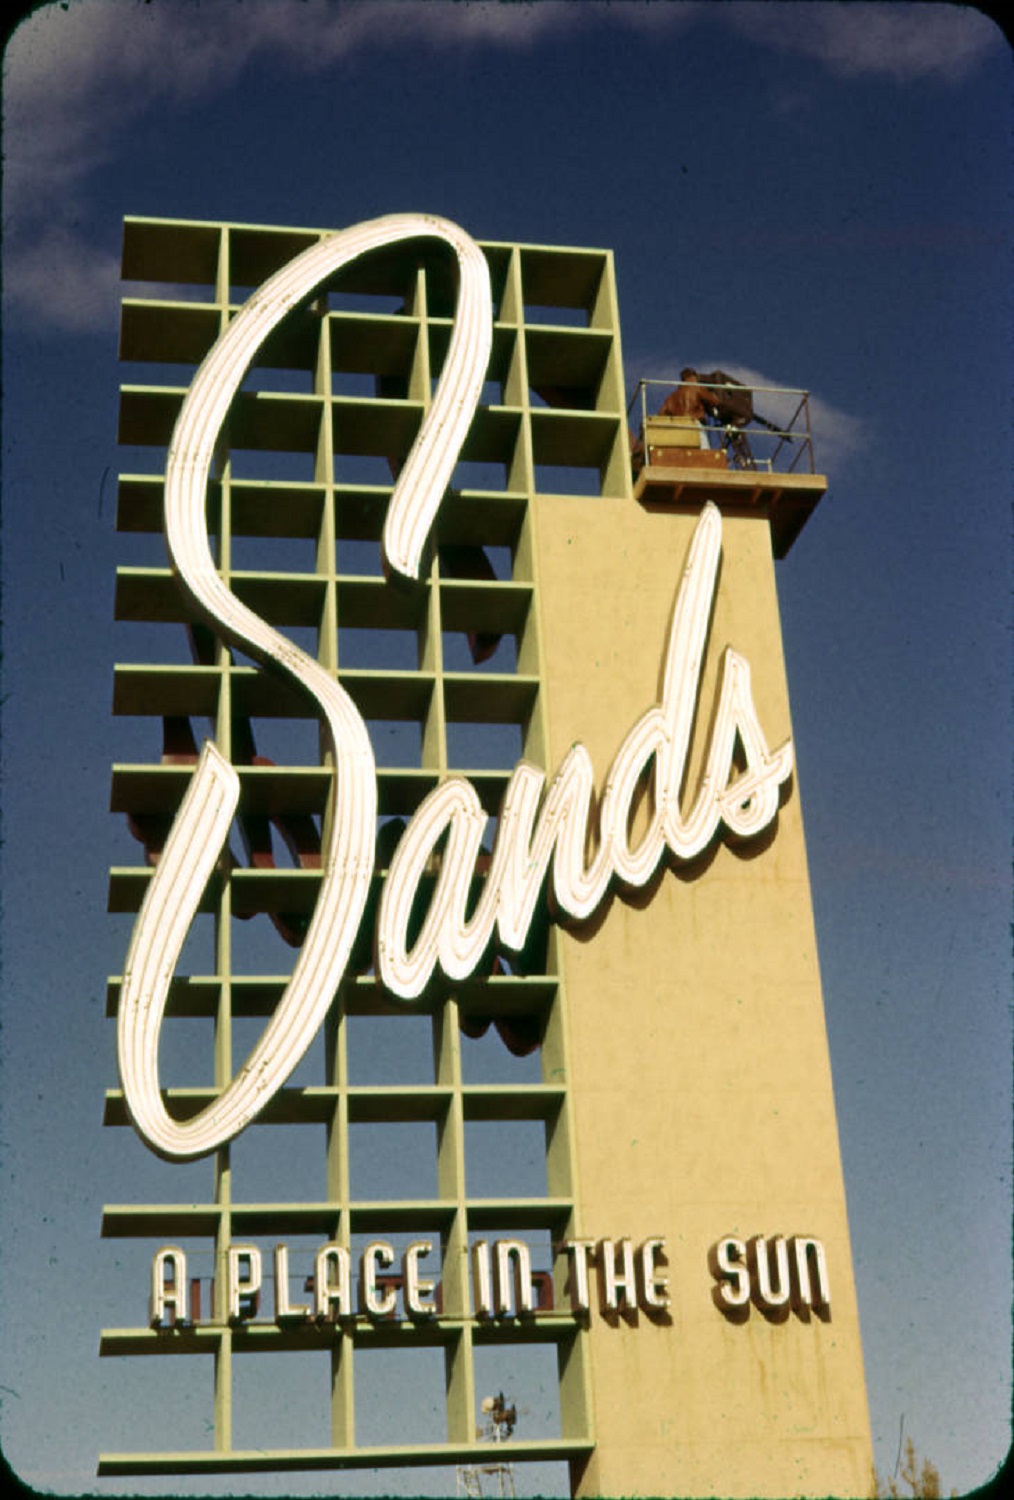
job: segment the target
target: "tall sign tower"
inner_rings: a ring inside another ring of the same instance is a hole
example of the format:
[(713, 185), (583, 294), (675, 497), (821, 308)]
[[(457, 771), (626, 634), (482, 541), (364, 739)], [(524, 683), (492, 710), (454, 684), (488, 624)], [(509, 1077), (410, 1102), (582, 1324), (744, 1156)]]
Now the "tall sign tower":
[[(108, 985), (121, 1071), (105, 1115), (168, 1198), (106, 1206), (102, 1232), (137, 1246), (144, 1277), (126, 1293), (148, 1316), (102, 1334), (103, 1355), (175, 1354), (208, 1372), (207, 1440), (182, 1444), (172, 1402), (142, 1451), (103, 1453), (99, 1473), (137, 1475), (447, 1465), (482, 1471), (481, 1413), (507, 1352), (524, 1350), (552, 1390), (547, 1418), (526, 1423), (520, 1390), (509, 1463), (566, 1461), (575, 1495), (867, 1494), (872, 1470), (858, 1323), (773, 569), (820, 497), (800, 393), (766, 435), (635, 408), (632, 461), (611, 253), (597, 250), (483, 243), (441, 220), (407, 214), (331, 232), (131, 218), (125, 225), (121, 357), (150, 378), (122, 389), (119, 441), (144, 453), (120, 481), (118, 524), (154, 546), (118, 575), (116, 605), (147, 660), (116, 668), (114, 711), (135, 720), (133, 750), (113, 771), (113, 810), (127, 816), (135, 856), (111, 874), (110, 909), (137, 914), (122, 973)], [(271, 1355), (320, 1373), (319, 1417), (284, 1427)], [(424, 1426), (404, 1418), (408, 1393), (426, 1392)], [(381, 1391), (401, 1391), (383, 1428)]]

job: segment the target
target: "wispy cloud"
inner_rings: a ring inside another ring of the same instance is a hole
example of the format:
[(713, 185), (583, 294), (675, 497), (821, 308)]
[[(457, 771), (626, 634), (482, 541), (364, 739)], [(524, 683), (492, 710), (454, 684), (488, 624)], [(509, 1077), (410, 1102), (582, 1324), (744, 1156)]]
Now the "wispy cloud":
[(841, 474), (847, 463), (861, 451), (867, 440), (867, 425), (860, 419), (831, 404), (818, 395), (811, 395), (809, 402), (812, 435), (819, 469)]
[[(266, 0), (205, 0), (199, 5), (184, 0), (138, 5), (135, 0), (80, 0), (68, 7), (54, 3), (42, 7), (23, 22), (10, 41), (5, 61), (4, 92), (5, 137), (9, 168), (5, 187), (9, 217), (32, 211), (42, 197), (64, 193), (115, 150), (115, 139), (138, 115), (227, 88), (252, 63), (266, 55), (295, 75), (319, 73), (354, 54), (424, 45), (435, 51), (481, 47), (528, 49), (550, 34), (575, 27), (588, 7), (550, 0), (534, 4), (505, 4), (492, 0)], [(594, 17), (606, 22), (612, 10), (595, 6)]]
[(17, 244), (5, 253), (4, 277), (8, 290), (16, 288), (16, 301), (28, 311), (36, 311), (51, 323), (70, 333), (115, 327), (113, 314), (120, 291), (120, 267), (115, 256), (90, 244), (64, 226), (55, 226), (44, 231), (38, 239)]
[[(242, 0), (206, 0), (200, 5), (179, 0), (140, 5), (134, 0), (76, 0), (71, 5), (49, 4), (25, 18), (10, 40), (4, 60), (4, 171), (5, 295), (10, 305), (66, 328), (105, 324), (111, 311), (101, 295), (110, 282), (97, 250), (75, 244), (65, 227), (81, 215), (93, 173), (113, 159), (132, 124), (159, 109), (195, 100), (229, 87), (253, 62), (267, 55), (295, 76), (319, 73), (358, 53), (425, 45), (437, 52), (470, 47), (525, 48), (575, 23), (577, 6), (550, 0), (538, 4), (454, 3), (412, 0)], [(80, 297), (54, 296), (43, 272), (61, 264)]]
[(885, 76), (901, 83), (936, 81), (951, 84), (962, 82), (988, 53), (1005, 42), (996, 24), (971, 6), (887, 3), (883, 0), (866, 3), (795, 3), (776, 0), (772, 3), (723, 6), (727, 23), (756, 42), (778, 51), (795, 52), (811, 58), (835, 75), (849, 78)]
[[(75, 252), (66, 226), (81, 216), (93, 172), (113, 160), (126, 131), (151, 113), (228, 88), (255, 60), (268, 56), (297, 77), (321, 72), (356, 55), (410, 47), (438, 53), (466, 49), (530, 49), (548, 37), (594, 26), (672, 34), (699, 24), (734, 27), (767, 48), (805, 53), (831, 72), (953, 82), (966, 76), (998, 38), (995, 27), (977, 12), (948, 6), (877, 4), (697, 4), (674, 0), (621, 4), (577, 4), (562, 0), (507, 4), (496, 0), (314, 0), (159, 0), (148, 5), (129, 0), (79, 0), (43, 6), (22, 22), (7, 47), (4, 74), (4, 224), (7, 248), (5, 288), (8, 301), (37, 316), (86, 326), (90, 314), (100, 323), (109, 315), (99, 297), (109, 278), (97, 252), (82, 246)], [(82, 297), (72, 308), (69, 298), (42, 297), (41, 258), (62, 256)]]
[[(833, 405), (818, 394), (810, 393), (808, 399), (810, 427), (819, 470), (827, 469), (840, 473), (847, 461), (860, 451), (867, 436), (865, 425), (862, 420)], [(755, 391), (764, 393), (756, 399), (756, 405), (761, 414), (778, 425), (789, 424), (798, 405), (798, 397), (779, 391), (787, 383), (755, 369), (732, 362), (708, 364), (707, 368), (720, 368)]]

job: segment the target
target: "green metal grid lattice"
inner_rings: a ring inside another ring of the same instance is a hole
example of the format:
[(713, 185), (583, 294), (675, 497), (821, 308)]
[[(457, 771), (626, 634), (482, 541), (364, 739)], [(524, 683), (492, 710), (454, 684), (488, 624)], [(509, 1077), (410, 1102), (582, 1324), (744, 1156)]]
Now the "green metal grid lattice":
[[(519, 754), (546, 765), (545, 705), (540, 685), (539, 600), (530, 498), (537, 492), (631, 494), (613, 265), (608, 251), (487, 244), (496, 322), (486, 389), (439, 520), (428, 572), (416, 587), (391, 589), (380, 576), (378, 541), (392, 477), (418, 430), (446, 350), (454, 311), (450, 257), (406, 245), (347, 267), (322, 294), (290, 315), (252, 367), (231, 412), (207, 507), (220, 573), (236, 595), (337, 674), (368, 722), (377, 752), (380, 824), (410, 816), (428, 790), (452, 770), (469, 776), (492, 815)], [(564, 1305), (564, 1257), (555, 1257), (556, 1310), (488, 1323), (471, 1315), (468, 1242), (491, 1231), (540, 1235), (549, 1245), (581, 1232), (569, 1126), (565, 998), (553, 929), (543, 928), (516, 969), (424, 995), (432, 1065), (426, 1084), (355, 1084), (349, 1062), (350, 1027), (390, 1012), (369, 969), (344, 980), (325, 1025), (322, 1082), (290, 1081), (246, 1135), (260, 1140), (278, 1124), (322, 1131), (320, 1199), (275, 1203), (239, 1196), (232, 1160), (239, 1143), (217, 1150), (208, 1202), (107, 1205), (103, 1236), (208, 1243), (207, 1264), (220, 1271), (231, 1244), (300, 1235), (352, 1245), (363, 1234), (430, 1234), (441, 1245), (443, 1313), (435, 1322), (229, 1323), (219, 1274), (211, 1317), (192, 1327), (106, 1329), (100, 1353), (206, 1355), (214, 1365), (211, 1447), (103, 1454), (100, 1474), (183, 1473), (469, 1463), (486, 1453), (476, 1440), (476, 1351), (505, 1343), (545, 1345), (557, 1355), (560, 1435), (511, 1441), (512, 1460), (583, 1460), (593, 1447), (582, 1324)], [(134, 623), (149, 660), (116, 667), (113, 712), (140, 721), (130, 729), (145, 758), (113, 767), (112, 806), (153, 849), (183, 796), (191, 768), (154, 748), (155, 725), (206, 719), (222, 753), (249, 761), (249, 726), (270, 739), (275, 765), (241, 764), (241, 809), (253, 816), (327, 817), (330, 782), (305, 702), (284, 684), (207, 639), (191, 654), (183, 627), (196, 625), (169, 571), (148, 557), (117, 572), (116, 618)], [(190, 378), (249, 291), (325, 231), (129, 218), (124, 227), (123, 276), (142, 291), (123, 300), (120, 358), (142, 367), (147, 383), (121, 387), (119, 442), (162, 458)], [(238, 949), (274, 915), (296, 923), (312, 910), (319, 877), (311, 868), (246, 868), (239, 861), (210, 884), (204, 903), (209, 934), (172, 985), (166, 1030), (201, 1018), (213, 1034), (213, 1073), (203, 1085), (167, 1089), (170, 1108), (183, 1116), (202, 1107), (233, 1075), (242, 1025), (271, 1014), (287, 976), (243, 968)], [(323, 1354), (329, 1365), (330, 1442), (322, 1447), (234, 1447), (234, 1359), (245, 1353)], [(363, 1444), (356, 1400), (356, 1361), (373, 1349), (438, 1349), (445, 1420), (430, 1442)], [(412, 1121), (433, 1128), (435, 1193), (409, 1199), (355, 1196), (352, 1131)], [(472, 1123), (541, 1125), (544, 1135), (546, 1194), (481, 1198), (470, 1178), (466, 1138)], [(525, 1017), (541, 1029), (540, 1078), (491, 1084), (466, 1081), (461, 1022)], [(144, 538), (161, 531), (161, 470), (120, 476), (117, 528)], [(135, 913), (150, 877), (150, 865), (134, 863), (111, 870), (109, 910)], [(479, 667), (460, 660), (464, 631), (504, 635), (501, 661)], [(460, 577), (453, 550), (482, 547), (495, 559), (492, 578)], [(128, 1123), (122, 1094), (108, 1091), (105, 1123)], [(108, 1013), (115, 1016), (119, 981), (108, 985)], [(484, 763), (460, 763), (477, 743)]]

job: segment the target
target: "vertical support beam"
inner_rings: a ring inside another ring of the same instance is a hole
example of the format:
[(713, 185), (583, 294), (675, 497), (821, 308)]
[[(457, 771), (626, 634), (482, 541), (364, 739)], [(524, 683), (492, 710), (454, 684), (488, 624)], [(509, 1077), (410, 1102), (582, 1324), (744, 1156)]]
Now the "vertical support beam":
[(437, 1140), (438, 1193), (441, 1199), (455, 1202), (455, 1213), (443, 1252), (443, 1302), (445, 1315), (466, 1320), (461, 1334), (445, 1345), (445, 1383), (447, 1410), (447, 1436), (449, 1441), (471, 1441), (474, 1436), (476, 1406), (472, 1351), (470, 1276), (468, 1260), (468, 1232), (460, 1035), (457, 1002), (448, 998), (433, 1017), (434, 1068), (436, 1085), (452, 1091), (445, 1113), (438, 1123)]
[[(315, 305), (321, 319), (313, 388), (322, 401), (315, 464), (315, 481), (324, 487), (315, 556), (316, 572), (324, 581), (324, 595), (318, 633), (318, 661), (336, 676), (339, 669), (339, 642), (340, 602), (338, 592), (338, 520), (336, 509), (331, 328), (326, 295), (322, 294)], [(326, 1132), (326, 1193), (329, 1201), (339, 1205), (332, 1233), (338, 1243), (350, 1244), (348, 1098), (346, 1005), (354, 980), (346, 979), (335, 998), (324, 1024), (325, 1083), (338, 1090)], [(341, 1326), (336, 1324), (330, 1358), (330, 1420), (332, 1445), (341, 1448), (354, 1445), (354, 1361), (352, 1343)], [(322, 822), (322, 843), (326, 843), (334, 813), (335, 784), (332, 778)], [(333, 751), (320, 730), (321, 763), (333, 768)]]
[[(315, 463), (315, 480), (324, 487), (316, 554), (316, 572), (326, 580), (318, 640), (318, 661), (337, 676), (340, 664), (339, 631), (341, 608), (337, 579), (339, 570), (338, 539), (340, 528), (337, 507), (335, 466), (331, 329), (326, 294), (319, 298), (320, 330), (313, 387), (321, 399), (321, 419)], [(347, 1039), (347, 1010), (355, 980), (348, 977), (341, 985), (324, 1023), (325, 1083), (337, 1090), (326, 1136), (326, 1188), (328, 1201), (339, 1205), (332, 1236), (341, 1244), (351, 1244)], [(330, 1359), (331, 1443), (338, 1448), (354, 1445), (354, 1359), (351, 1338), (336, 1324)], [(334, 814), (335, 785), (332, 779), (322, 824), (322, 842), (326, 842)], [(333, 753), (321, 736), (321, 763), (333, 768)]]
[[(341, 609), (337, 579), (339, 566), (333, 411), (333, 371), (330, 318), (324, 293), (314, 306), (321, 317), (313, 388), (321, 399), (321, 416), (315, 460), (315, 481), (324, 487), (315, 558), (317, 575), (324, 579), (324, 597), (318, 635), (318, 661), (336, 676), (339, 669), (339, 628)], [(337, 1208), (331, 1235), (339, 1244), (351, 1243), (348, 1105), (347, 1032), (346, 1012), (355, 979), (344, 980), (324, 1022), (325, 1083), (336, 1090), (333, 1108), (326, 1130), (326, 1196)], [(351, 1341), (341, 1326), (336, 1324), (330, 1358), (330, 1406), (331, 1440), (335, 1448), (354, 1445), (354, 1361)], [(332, 781), (323, 818), (322, 841), (327, 840), (334, 813), (335, 785)], [(333, 768), (333, 753), (321, 733), (321, 763)]]
[(418, 320), (418, 335), (408, 379), (408, 399), (422, 403), (425, 410), (431, 403), (432, 392), (428, 318), (428, 299), (425, 268), (420, 267), (416, 270), (413, 283), (406, 296), (405, 303), (405, 313)]
[[(232, 1447), (232, 1334), (228, 1324), (228, 1259), (231, 1242), (231, 1147), (226, 1145), (215, 1152), (214, 1187), (219, 1213), (214, 1249), (213, 1318), (222, 1326), (214, 1355), (214, 1444), (217, 1451), (229, 1452)], [(231, 891), (228, 841), (221, 861), (221, 892), (215, 916), (215, 971), (220, 980), (215, 1023), (214, 1053), (216, 1089), (224, 1090), (232, 1079), (231, 940)], [(218, 538), (218, 565), (224, 581), (228, 583), (232, 556), (231, 463), (225, 439), (217, 460), (220, 498)], [(217, 641), (215, 657), (219, 674), (218, 707), (215, 729), (216, 746), (228, 760), (232, 755), (231, 653), (224, 642)], [(221, 333), (229, 322), (230, 242), (228, 226), (221, 226), (215, 292)]]
[[(324, 1023), (326, 1084), (337, 1091), (326, 1138), (326, 1188), (328, 1201), (337, 1205), (332, 1237), (340, 1244), (351, 1245), (350, 1177), (348, 1101), (347, 1010), (355, 980), (347, 979), (343, 983)], [(351, 1334), (336, 1323), (330, 1359), (331, 1393), (331, 1438), (333, 1446), (341, 1448), (354, 1446), (354, 1356)]]
[[(227, 1325), (220, 1329), (214, 1355), (214, 1447), (217, 1452), (229, 1452), (232, 1448), (232, 1331)], [(218, 1295), (217, 1289), (220, 1279), (224, 1297), (225, 1274), (220, 1278), (216, 1278), (216, 1299)]]
[[(567, 1223), (563, 1238), (579, 1238), (583, 1232), (572, 1122), (567, 1004), (559, 930), (552, 925), (548, 933), (546, 971), (560, 977), (549, 1012), (541, 1049), (542, 1082), (567, 1089), (566, 1097), (544, 1128), (548, 1195), (573, 1200), (576, 1206)], [(549, 765), (551, 736), (548, 711), (546, 660), (541, 631), (540, 550), (535, 507), (530, 498), (514, 552), (514, 576), (532, 583), (532, 595), (526, 622), (518, 641), (518, 671), (537, 676), (540, 687), (524, 733), (523, 752), (540, 765)], [(562, 1435), (584, 1437), (592, 1431), (592, 1395), (588, 1363), (587, 1330), (581, 1329), (557, 1350)], [(536, 487), (530, 428), (530, 398), (523, 321), (520, 328), (516, 375), (526, 413), (522, 424), (525, 470), (521, 478), (525, 494), (534, 496)], [(554, 1304), (559, 1308), (566, 1307), (567, 1255), (554, 1244), (553, 1253)], [(520, 319), (524, 320), (520, 250), (513, 248), (508, 285)], [(611, 256), (607, 265), (607, 300), (603, 303), (601, 283), (597, 316), (616, 312)], [(615, 318), (606, 325), (616, 333)], [(572, 1486), (579, 1481), (572, 1473)]]
[(578, 1331), (570, 1338), (559, 1341), (557, 1352), (561, 1428), (561, 1437), (580, 1440), (590, 1435), (590, 1380), (588, 1366), (588, 1342), (584, 1331)]
[[(447, 772), (446, 716), (443, 689), (443, 656), (441, 614), (439, 591), (440, 571), (434, 540), (433, 563), (428, 583), (422, 583), (427, 589), (426, 606), (417, 636), (417, 655), (420, 671), (433, 674), (434, 685), (432, 694), (421, 724), (421, 762), (423, 767), (434, 770), (442, 777)], [(410, 374), (409, 391), (411, 398), (421, 401), (425, 413), (431, 402), (431, 367), (430, 363), (427, 290), (425, 271), (419, 268), (410, 299), (413, 314), (418, 320), (418, 335)]]
[[(339, 620), (337, 536), (339, 529), (336, 511), (331, 332), (326, 293), (321, 295), (315, 304), (320, 320), (313, 388), (321, 400), (314, 480), (323, 487), (315, 560), (317, 574), (324, 579), (324, 595), (318, 632), (318, 661), (336, 677), (339, 669)], [(328, 1201), (339, 1205), (332, 1236), (340, 1243), (350, 1244), (346, 1023), (346, 995), (354, 980), (344, 980), (324, 1022), (325, 1084), (337, 1090), (325, 1136), (325, 1188)], [(330, 1356), (330, 1419), (332, 1444), (337, 1447), (351, 1446), (354, 1441), (354, 1365), (352, 1347), (337, 1324)], [(321, 845), (326, 846), (335, 811), (336, 786), (332, 775), (322, 818)], [(319, 727), (320, 762), (333, 770), (335, 756)]]
[[(512, 461), (507, 476), (507, 488), (531, 496), (535, 489), (535, 476), (531, 430), (531, 394), (529, 384), (520, 250), (513, 246), (507, 276), (504, 304), (512, 309), (517, 322), (517, 339), (509, 376), (510, 401), (521, 406), (523, 413)], [(517, 558), (515, 558), (515, 576), (526, 576), (517, 572)]]
[(331, 1394), (331, 1441), (334, 1448), (351, 1448), (355, 1446), (354, 1413), (353, 1347), (351, 1334), (336, 1325), (330, 1360)]
[(627, 499), (632, 499), (632, 477), (629, 440), (625, 414), (626, 400), (613, 252), (606, 252), (602, 273), (589, 321), (592, 328), (608, 330), (611, 334), (610, 348), (597, 395), (596, 410), (606, 413), (615, 413), (618, 418), (616, 432), (600, 472), (602, 494)]
[(322, 295), (314, 305), (320, 320), (316, 364), (314, 372), (314, 391), (320, 398), (320, 422), (315, 460), (315, 482), (324, 487), (315, 558), (316, 573), (325, 580), (324, 597), (318, 635), (318, 661), (333, 673), (338, 670), (338, 621), (336, 536), (337, 532), (333, 422), (331, 335), (326, 296)]

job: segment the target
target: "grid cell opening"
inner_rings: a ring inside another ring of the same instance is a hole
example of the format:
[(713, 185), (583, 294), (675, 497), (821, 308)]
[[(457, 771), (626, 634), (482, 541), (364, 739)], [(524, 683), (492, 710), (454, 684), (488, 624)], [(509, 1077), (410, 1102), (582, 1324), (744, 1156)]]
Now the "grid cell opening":
[(362, 1201), (436, 1199), (438, 1195), (437, 1174), (437, 1135), (435, 1122), (429, 1120), (395, 1121), (351, 1125), (349, 1131), (350, 1188), (353, 1199)]
[[(328, 1197), (325, 1163), (326, 1132), (323, 1124), (297, 1124), (288, 1122), (282, 1127), (267, 1123), (254, 1123), (232, 1142), (230, 1149), (233, 1199), (237, 1202), (287, 1203), (292, 1202), (324, 1202)], [(291, 1078), (286, 1087), (291, 1089), (297, 1086)], [(242, 1061), (237, 1048), (236, 1063)]]
[(515, 1198), (545, 1197), (547, 1192), (545, 1128), (541, 1121), (505, 1119), (501, 1120), (465, 1121), (465, 1153), (466, 1187), (470, 1197)]
[(541, 1054), (539, 1048), (520, 1057), (510, 1051), (492, 1023), (481, 1036), (463, 1036), (461, 1050), (463, 1080), (467, 1084), (481, 1085), (486, 1084), (539, 1084), (542, 1080)]
[(266, 480), (313, 482), (315, 478), (315, 454), (311, 451), (275, 449), (271, 450), (232, 447), (230, 451), (231, 466), (234, 477), (243, 480)]
[(367, 720), (367, 727), (377, 766), (384, 767), (422, 768), (424, 764), (422, 750), (422, 726), (419, 722), (383, 720)]
[(212, 1087), (215, 1081), (214, 1052), (214, 1017), (173, 1016), (167, 1015), (162, 1026), (159, 1039), (159, 1078), (162, 1089)]
[(509, 459), (499, 460), (467, 460), (458, 463), (453, 471), (451, 481), (452, 487), (459, 490), (466, 489), (488, 492), (498, 492), (508, 489)]
[(427, 1086), (435, 1083), (433, 1055), (432, 1021), (428, 1015), (408, 1012), (397, 1016), (351, 1016), (346, 1019), (348, 1073), (350, 1086)]
[(270, 573), (296, 573), (315, 577), (317, 569), (315, 537), (278, 535), (267, 536), (238, 533), (234, 528), (230, 546), (230, 564), (232, 570)]
[(330, 1354), (325, 1351), (266, 1352), (258, 1349), (256, 1359), (239, 1357), (233, 1360), (233, 1445), (243, 1450), (329, 1447), (331, 1442), (330, 1396)]
[(311, 369), (287, 368), (260, 363), (256, 363), (250, 367), (244, 376), (240, 388), (242, 393), (271, 392), (284, 392), (296, 394), (314, 394), (314, 373)]
[(355, 1388), (356, 1440), (361, 1445), (441, 1444), (447, 1440), (447, 1427), (443, 1351), (434, 1348), (404, 1350), (355, 1350)]
[(136, 1364), (132, 1361), (107, 1362), (102, 1372), (104, 1425), (103, 1438), (113, 1450), (130, 1450), (136, 1446), (139, 1434), (143, 1433), (153, 1449), (178, 1449), (207, 1450), (213, 1446), (213, 1432), (207, 1415), (213, 1410), (214, 1380), (212, 1359), (169, 1358), (145, 1361), (145, 1379), (139, 1379)]
[(338, 633), (338, 657), (340, 668), (364, 669), (369, 668), (382, 671), (414, 671), (420, 668), (420, 643), (418, 630), (382, 630), (340, 626)]
[[(516, 1435), (517, 1439), (555, 1438), (561, 1436), (561, 1421), (557, 1377), (556, 1345), (538, 1343), (522, 1345), (504, 1342), (496, 1348), (476, 1348), (474, 1355), (476, 1397), (480, 1407), (484, 1398), (502, 1393), (517, 1412)], [(526, 1485), (531, 1482), (527, 1470), (525, 1476)]]
[(447, 755), (449, 766), (457, 770), (511, 768), (521, 759), (523, 752), (523, 729), (521, 724), (501, 723), (452, 722), (447, 724)]
[(456, 672), (477, 672), (483, 674), (512, 673), (518, 670), (518, 647), (516, 633), (445, 631), (442, 635), (443, 663), (445, 670)]
[(535, 488), (538, 493), (597, 496), (602, 494), (601, 470), (596, 466), (561, 466), (537, 463), (534, 467), (535, 479)]

